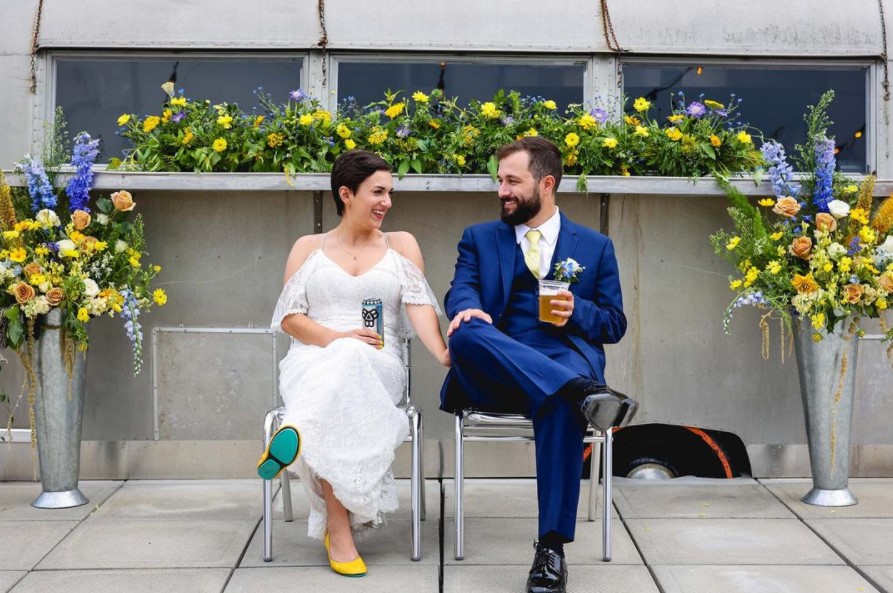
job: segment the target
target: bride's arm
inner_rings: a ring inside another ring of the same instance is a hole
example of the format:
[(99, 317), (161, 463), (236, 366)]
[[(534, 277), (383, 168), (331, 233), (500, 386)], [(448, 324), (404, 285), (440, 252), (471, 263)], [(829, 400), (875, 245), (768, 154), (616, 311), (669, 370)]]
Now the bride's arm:
[[(449, 351), (444, 341), (436, 311), (432, 305), (420, 305), (406, 304), (406, 310), (409, 320), (421, 341), (436, 360), (441, 364), (448, 367), (451, 365)], [(389, 233), (390, 245), (399, 253), (411, 261), (424, 274), (424, 262), (416, 239), (408, 232)]]

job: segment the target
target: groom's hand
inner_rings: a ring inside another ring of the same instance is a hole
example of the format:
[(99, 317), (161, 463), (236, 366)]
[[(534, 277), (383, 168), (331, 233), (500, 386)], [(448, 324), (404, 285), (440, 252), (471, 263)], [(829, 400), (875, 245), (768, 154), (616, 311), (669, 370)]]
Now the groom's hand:
[(490, 324), (492, 324), (492, 319), (490, 315), (479, 309), (467, 309), (458, 313), (451, 322), (447, 332), (447, 337), (451, 336), (461, 324), (463, 322), (468, 322), (473, 317), (481, 319)]
[(566, 298), (563, 299), (550, 300), (550, 302), (553, 308), (552, 313), (562, 319), (562, 321), (557, 323), (552, 323), (557, 327), (562, 327), (566, 325), (573, 313), (574, 307), (574, 295), (570, 291), (564, 290), (560, 290), (557, 294)]

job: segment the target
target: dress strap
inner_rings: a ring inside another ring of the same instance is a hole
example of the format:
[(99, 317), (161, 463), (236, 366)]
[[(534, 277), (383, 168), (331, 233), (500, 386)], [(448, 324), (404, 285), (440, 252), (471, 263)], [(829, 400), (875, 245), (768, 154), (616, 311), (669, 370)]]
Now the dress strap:
[(387, 235), (387, 233), (383, 233), (386, 244), (386, 246), (389, 250), (391, 248)]
[(325, 244), (327, 237), (328, 239), (329, 232), (328, 232), (323, 235), (323, 239), (322, 242), (319, 247), (318, 250), (322, 250)]

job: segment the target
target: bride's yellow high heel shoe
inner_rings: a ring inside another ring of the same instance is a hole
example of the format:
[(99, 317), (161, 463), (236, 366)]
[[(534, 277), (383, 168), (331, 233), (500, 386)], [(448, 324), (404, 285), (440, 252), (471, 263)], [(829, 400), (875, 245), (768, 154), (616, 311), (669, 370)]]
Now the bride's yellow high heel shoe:
[(362, 558), (359, 556), (354, 560), (346, 562), (339, 562), (332, 559), (330, 551), (330, 540), (328, 532), (325, 533), (324, 544), (326, 549), (330, 566), (335, 573), (345, 576), (352, 577), (360, 577), (365, 576), (367, 572), (367, 568)]

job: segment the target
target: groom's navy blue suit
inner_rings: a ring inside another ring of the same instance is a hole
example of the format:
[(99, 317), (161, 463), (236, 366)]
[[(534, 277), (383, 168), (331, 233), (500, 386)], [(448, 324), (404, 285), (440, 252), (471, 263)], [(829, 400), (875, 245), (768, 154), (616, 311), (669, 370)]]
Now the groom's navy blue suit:
[(572, 379), (582, 377), (604, 382), (605, 358), (603, 344), (619, 342), (628, 326), (623, 311), (618, 269), (610, 238), (572, 222), (562, 212), (560, 231), (548, 279), (556, 261), (572, 258), (585, 268), (570, 289), (574, 296), (574, 313), (563, 328), (537, 321), (537, 280), (527, 268), (513, 227), (499, 220), (467, 227), (460, 242), (455, 277), (445, 299), (445, 310), (450, 319), (466, 309), (481, 309), (492, 317), (493, 325), (475, 317), (461, 325), (448, 340), (453, 365), (441, 390), (442, 409), (452, 412), (470, 405), (483, 410), (523, 413), (532, 418), (535, 433), (540, 537), (554, 530), (568, 541), (573, 541), (583, 459), (583, 436), (586, 424), (578, 406), (554, 394)]

